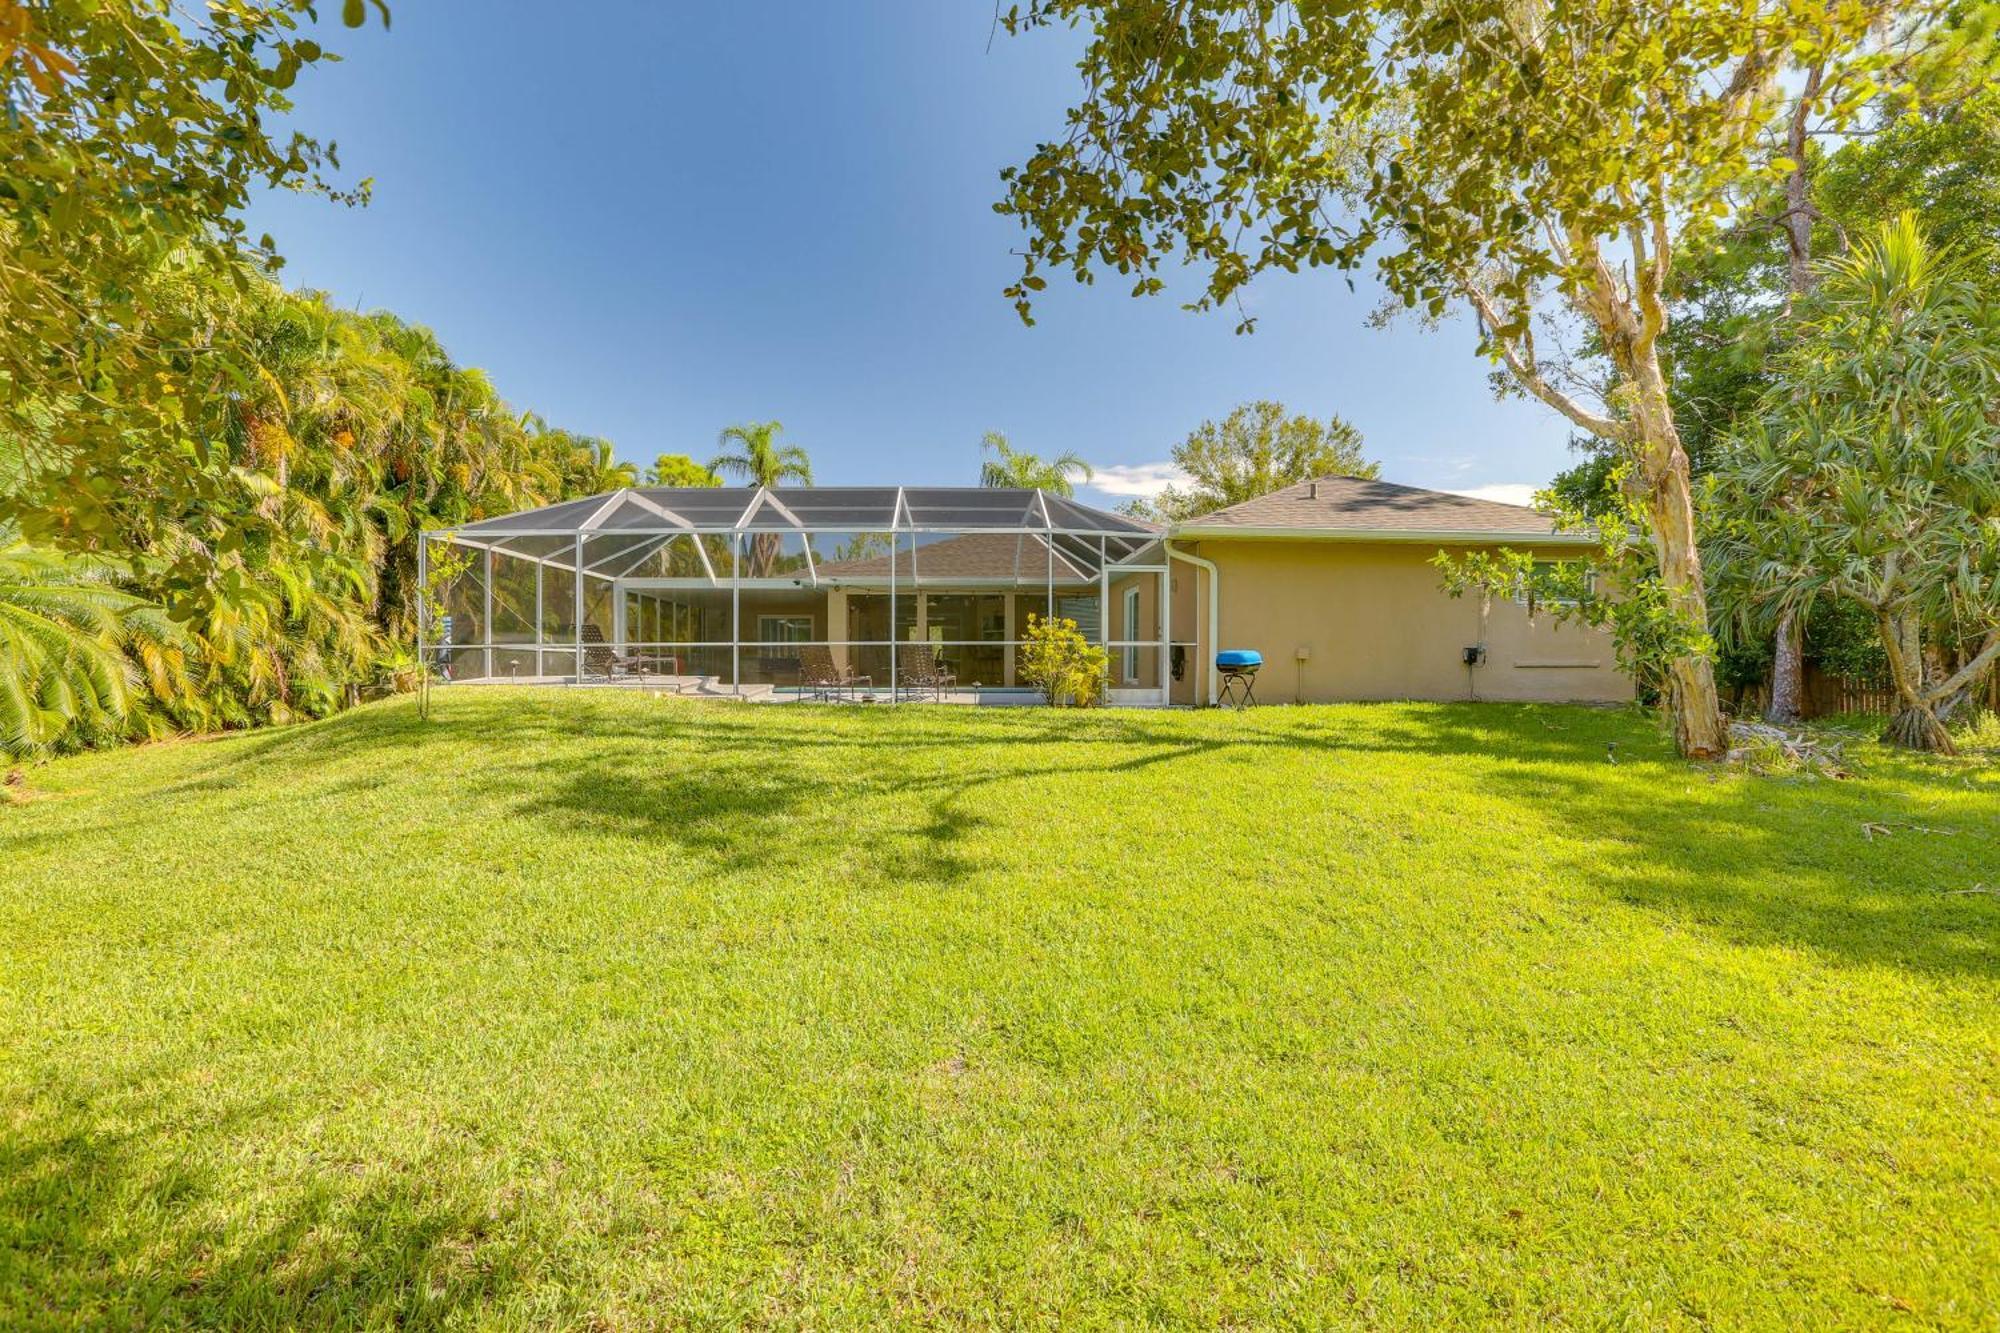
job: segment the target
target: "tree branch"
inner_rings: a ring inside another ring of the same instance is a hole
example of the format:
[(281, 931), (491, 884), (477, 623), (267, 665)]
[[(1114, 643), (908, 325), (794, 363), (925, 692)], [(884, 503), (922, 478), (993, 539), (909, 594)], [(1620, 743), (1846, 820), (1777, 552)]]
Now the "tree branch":
[(2000, 657), (2000, 628), (1990, 632), (1981, 651), (1951, 677), (1923, 692), (1922, 697), (1926, 703), (1932, 703), (1947, 697), (1971, 682), (1990, 664)]
[(1479, 315), (1488, 343), (1500, 353), (1502, 359), (1523, 389), (1570, 420), (1584, 430), (1603, 439), (1624, 442), (1631, 438), (1629, 425), (1607, 415), (1594, 413), (1550, 382), (1541, 372), (1536, 362), (1531, 333), (1525, 335), (1520, 346), (1504, 332), (1505, 322), (1500, 318), (1490, 295), (1469, 279), (1462, 278), (1459, 285)]

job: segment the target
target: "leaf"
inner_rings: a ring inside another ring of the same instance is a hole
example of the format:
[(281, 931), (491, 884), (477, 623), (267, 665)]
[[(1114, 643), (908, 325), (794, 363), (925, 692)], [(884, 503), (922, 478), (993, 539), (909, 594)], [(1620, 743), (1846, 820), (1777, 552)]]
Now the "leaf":
[(344, 0), (343, 11), (343, 21), (346, 27), (355, 28), (362, 27), (366, 20), (366, 5), (365, 0)]

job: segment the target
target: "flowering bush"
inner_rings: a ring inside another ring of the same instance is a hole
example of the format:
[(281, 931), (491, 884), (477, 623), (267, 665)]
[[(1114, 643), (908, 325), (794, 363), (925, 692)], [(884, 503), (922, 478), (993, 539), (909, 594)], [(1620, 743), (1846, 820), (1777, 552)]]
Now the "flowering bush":
[(1102, 702), (1108, 659), (1105, 648), (1089, 643), (1073, 619), (1043, 617), (1030, 613), (1020, 654), (1020, 677), (1043, 692), (1045, 700), (1052, 706), (1090, 707)]

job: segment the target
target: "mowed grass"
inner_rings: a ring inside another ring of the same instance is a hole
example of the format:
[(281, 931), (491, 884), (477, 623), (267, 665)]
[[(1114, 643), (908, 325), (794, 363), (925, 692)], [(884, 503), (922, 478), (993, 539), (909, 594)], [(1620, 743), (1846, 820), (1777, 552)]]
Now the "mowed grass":
[(553, 1327), (960, 1325), (1994, 1327), (2000, 1302), (2000, 781), (1991, 767), (1864, 754), (1848, 783), (1708, 774), (1672, 760), (1649, 718), (1589, 709), (1390, 705), (1189, 714), (730, 706), (591, 691), (446, 691), (427, 726), (403, 700), (288, 731), (87, 756), (33, 771), (33, 798), (0, 812), (0, 1326)]

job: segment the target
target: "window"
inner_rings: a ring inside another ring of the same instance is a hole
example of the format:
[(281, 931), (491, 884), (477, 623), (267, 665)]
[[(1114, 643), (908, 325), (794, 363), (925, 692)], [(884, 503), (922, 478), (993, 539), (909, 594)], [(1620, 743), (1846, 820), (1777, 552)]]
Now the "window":
[(934, 643), (999, 642), (1005, 639), (1005, 598), (997, 594), (927, 594), (926, 625), (929, 637)]
[(759, 642), (782, 644), (811, 642), (813, 635), (813, 619), (809, 616), (759, 615), (758, 620)]
[(1536, 560), (1532, 565), (1527, 586), (1517, 591), (1513, 601), (1532, 610), (1539, 606), (1576, 606), (1595, 593), (1595, 572), (1583, 567), (1583, 562), (1570, 560)]
[[(1141, 600), (1139, 587), (1131, 587), (1124, 592), (1124, 608), (1123, 637), (1129, 640), (1138, 638)], [(1137, 682), (1139, 653), (1136, 646), (1128, 645), (1123, 650), (1122, 674), (1125, 681), (1132, 683)]]
[(1060, 619), (1065, 618), (1075, 621), (1079, 631), (1089, 641), (1103, 643), (1100, 631), (1100, 596), (1094, 591), (1087, 594), (1058, 594), (1055, 602), (1054, 617)]

